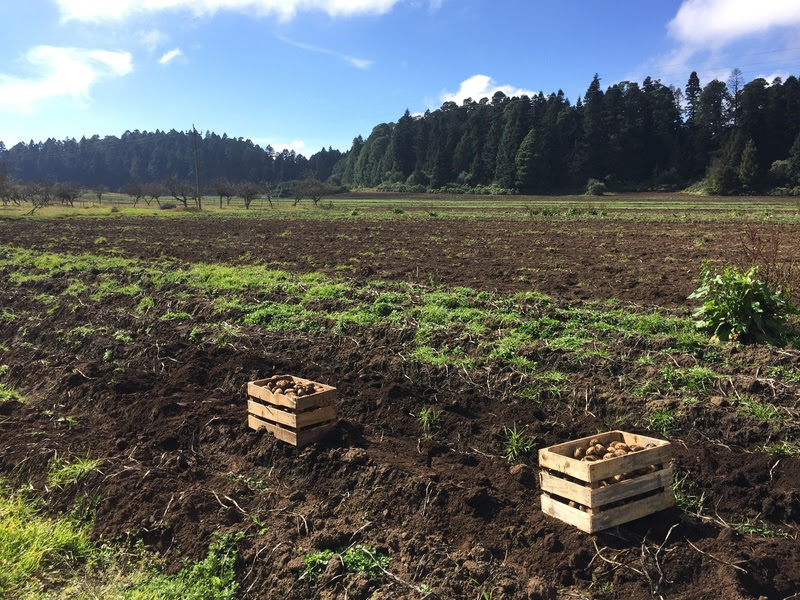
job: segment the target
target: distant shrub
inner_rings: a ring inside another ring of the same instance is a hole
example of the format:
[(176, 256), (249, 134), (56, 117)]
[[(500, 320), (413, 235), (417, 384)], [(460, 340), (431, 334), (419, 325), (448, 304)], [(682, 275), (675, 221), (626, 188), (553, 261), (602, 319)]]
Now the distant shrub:
[(160, 207), (162, 211), (163, 210), (167, 210), (176, 208), (176, 204), (171, 202), (165, 202), (167, 203), (162, 203)]
[(788, 333), (787, 319), (790, 314), (797, 313), (797, 309), (791, 304), (788, 290), (772, 290), (759, 276), (759, 268), (755, 266), (746, 271), (731, 267), (725, 268), (721, 273), (713, 272), (708, 268), (704, 268), (701, 274), (701, 286), (690, 295), (688, 299), (700, 299), (704, 304), (693, 311), (697, 328), (716, 336), (722, 341), (737, 340), (745, 343), (749, 342), (779, 344), (784, 341)]
[(587, 183), (586, 195), (590, 195), (601, 196), (606, 193), (606, 184), (596, 179), (590, 178)]

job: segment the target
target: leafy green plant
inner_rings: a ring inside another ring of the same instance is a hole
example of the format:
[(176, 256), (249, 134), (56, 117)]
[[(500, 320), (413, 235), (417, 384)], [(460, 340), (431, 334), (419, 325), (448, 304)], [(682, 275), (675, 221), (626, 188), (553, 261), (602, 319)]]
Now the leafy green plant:
[(313, 583), (322, 572), (327, 564), (332, 558), (337, 557), (341, 560), (346, 570), (352, 573), (365, 573), (371, 577), (378, 577), (388, 564), (390, 560), (388, 556), (376, 551), (373, 547), (359, 544), (338, 553), (330, 549), (307, 553), (304, 557), (305, 569), (300, 578)]
[(781, 344), (788, 333), (787, 318), (798, 310), (790, 302), (790, 296), (787, 290), (773, 290), (759, 278), (759, 268), (755, 266), (745, 272), (733, 267), (727, 267), (720, 273), (704, 268), (701, 274), (701, 284), (688, 298), (699, 299), (704, 304), (693, 311), (697, 328), (711, 334), (724, 341), (733, 340), (773, 344)]
[(122, 330), (117, 330), (112, 336), (115, 340), (121, 343), (125, 344), (129, 344), (133, 342), (133, 338), (129, 331)]
[(521, 430), (517, 428), (516, 422), (510, 427), (504, 427), (502, 434), (504, 449), (504, 457), (508, 463), (516, 462), (521, 456), (530, 453), (534, 445), (535, 439), (525, 435), (525, 427)]
[(739, 523), (730, 523), (730, 526), (738, 532), (744, 534), (751, 534), (769, 538), (778, 537), (790, 537), (789, 533), (784, 531), (771, 528), (765, 522), (751, 521), (747, 521)]
[(378, 577), (388, 564), (390, 560), (388, 556), (376, 551), (373, 547), (359, 544), (344, 551), (341, 555), (344, 564), (348, 571), (355, 573), (359, 573), (363, 572), (372, 577)]
[(316, 552), (310, 552), (305, 554), (304, 559), (305, 569), (299, 578), (313, 583), (322, 572), (327, 564), (336, 554), (333, 550), (328, 549)]

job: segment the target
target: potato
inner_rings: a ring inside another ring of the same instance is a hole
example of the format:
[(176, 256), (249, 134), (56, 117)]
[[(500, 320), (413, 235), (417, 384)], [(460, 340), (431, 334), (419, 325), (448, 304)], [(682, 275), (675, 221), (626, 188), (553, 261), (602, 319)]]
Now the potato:
[(600, 443), (599, 439), (597, 438), (593, 438), (589, 441), (589, 445), (592, 446), (594, 446)]
[(574, 450), (573, 455), (574, 459), (580, 459), (584, 457), (586, 453), (586, 449), (579, 447)]
[(586, 449), (584, 453), (586, 457), (590, 456), (594, 456), (598, 453), (597, 452), (594, 446), (591, 446)]
[(635, 452), (640, 451), (644, 449), (642, 446), (635, 444), (631, 444), (630, 447), (630, 451)]
[(603, 455), (602, 454), (602, 459), (605, 460), (613, 458), (615, 458), (615, 457), (614, 453), (610, 452), (608, 452)]
[(594, 455), (589, 455), (587, 454), (582, 460), (586, 462), (594, 462), (598, 460), (598, 457)]
[(603, 445), (598, 443), (594, 445), (595, 450), (597, 454), (601, 456), (607, 452), (607, 449)]

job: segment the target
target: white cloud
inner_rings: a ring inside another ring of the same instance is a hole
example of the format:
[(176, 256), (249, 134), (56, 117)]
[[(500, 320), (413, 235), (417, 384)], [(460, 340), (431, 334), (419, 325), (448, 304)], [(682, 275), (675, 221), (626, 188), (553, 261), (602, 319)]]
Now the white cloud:
[(121, 20), (137, 15), (168, 10), (192, 12), (195, 16), (212, 15), (220, 11), (234, 11), (249, 15), (264, 16), (273, 15), (284, 21), (290, 20), (299, 12), (323, 12), (332, 17), (343, 17), (367, 14), (384, 14), (401, 0), (112, 0), (56, 0), (60, 8), (63, 20), (96, 21)]
[(370, 60), (358, 58), (332, 50), (303, 43), (294, 41), (278, 35), (278, 39), (283, 42), (292, 46), (308, 51), (320, 53), (334, 56), (344, 61), (357, 68), (364, 70), (370, 68), (374, 62)]
[(300, 140), (294, 140), (288, 143), (280, 143), (272, 142), (266, 138), (255, 138), (251, 140), (256, 144), (264, 148), (269, 144), (277, 154), (285, 150), (293, 151), (297, 154), (302, 154), (306, 145), (304, 141)]
[(169, 39), (168, 35), (156, 29), (152, 30), (139, 32), (138, 37), (140, 43), (151, 53), (155, 52), (157, 48), (165, 44)]
[(67, 47), (37, 46), (27, 52), (24, 58), (30, 66), (33, 73), (30, 77), (22, 77), (0, 74), (0, 106), (6, 105), (27, 112), (33, 112), (36, 102), (49, 98), (63, 96), (71, 96), (76, 103), (85, 104), (89, 101), (91, 87), (101, 79), (121, 77), (133, 71), (131, 54), (127, 52), (115, 52), (103, 50), (91, 50)]
[(162, 65), (167, 65), (175, 59), (182, 56), (182, 51), (178, 48), (170, 50), (162, 55), (158, 61)]
[(733, 41), (755, 34), (764, 33), (771, 29), (781, 27), (797, 27), (800, 23), (800, 3), (796, 0), (771, 0), (759, 2), (752, 0), (684, 0), (677, 13), (667, 26), (669, 34), (683, 45), (692, 49), (719, 48)]
[(509, 85), (498, 85), (496, 81), (490, 77), (482, 74), (477, 74), (461, 82), (459, 90), (454, 93), (444, 91), (441, 95), (441, 102), (454, 102), (460, 105), (466, 98), (472, 98), (475, 102), (485, 97), (490, 99), (498, 91), (499, 91), (510, 97), (523, 95), (532, 96), (539, 93), (530, 90), (526, 90)]

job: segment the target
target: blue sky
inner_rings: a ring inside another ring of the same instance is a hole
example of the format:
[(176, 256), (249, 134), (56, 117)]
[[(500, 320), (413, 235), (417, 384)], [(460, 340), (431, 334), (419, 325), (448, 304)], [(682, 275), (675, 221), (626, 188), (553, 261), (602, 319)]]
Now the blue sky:
[(439, 107), (446, 100), (480, 99), (500, 89), (509, 95), (563, 90), (572, 102), (584, 93), (596, 71), (605, 87), (623, 80), (640, 81), (647, 75), (682, 88), (692, 70), (697, 70), (703, 84), (716, 77), (725, 80), (735, 66), (746, 78), (800, 75), (800, 0), (581, 0), (550, 2), (535, 0), (1, 0), (0, 5), (0, 139), (9, 147), (20, 141), (87, 136), (121, 135), (125, 130), (196, 129), (247, 138), (263, 146), (289, 147), (309, 156), (325, 145), (347, 151), (355, 135), (367, 136), (375, 124), (397, 120), (407, 108), (414, 114)]

